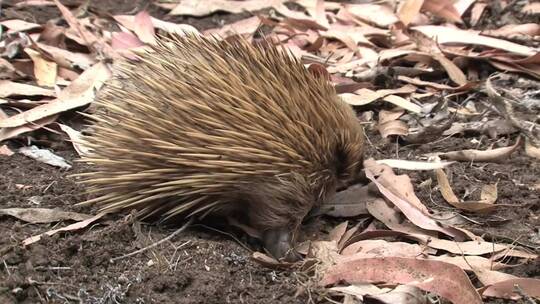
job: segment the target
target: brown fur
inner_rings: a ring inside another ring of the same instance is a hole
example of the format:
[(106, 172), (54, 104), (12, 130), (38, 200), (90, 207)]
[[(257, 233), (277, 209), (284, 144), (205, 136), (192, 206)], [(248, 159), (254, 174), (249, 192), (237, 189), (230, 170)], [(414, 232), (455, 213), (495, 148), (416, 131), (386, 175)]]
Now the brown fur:
[(82, 174), (82, 180), (97, 197), (85, 203), (96, 203), (111, 211), (136, 208), (145, 215), (186, 216), (245, 211), (251, 225), (263, 231), (279, 227), (288, 227), (293, 232), (310, 209), (323, 201), (341, 182), (355, 177), (362, 166), (363, 132), (351, 108), (339, 99), (333, 87), (322, 78), (310, 74), (299, 61), (277, 47), (264, 48), (254, 47), (248, 41), (221, 42), (213, 38), (189, 35), (185, 37), (175, 36), (170, 40), (162, 38), (152, 52), (141, 54), (140, 62), (123, 62), (119, 68), (119, 72), (99, 96), (99, 103), (105, 110), (96, 114), (92, 135), (85, 138), (86, 144), (94, 150), (82, 160), (92, 164), (92, 172)]

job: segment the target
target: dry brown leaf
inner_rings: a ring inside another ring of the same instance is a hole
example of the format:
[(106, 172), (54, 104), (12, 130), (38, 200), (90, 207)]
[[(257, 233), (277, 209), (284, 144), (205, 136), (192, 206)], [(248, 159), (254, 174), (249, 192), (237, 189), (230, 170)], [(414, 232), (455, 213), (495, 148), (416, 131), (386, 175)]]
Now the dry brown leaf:
[(384, 293), (374, 294), (376, 295), (371, 294), (364, 296), (365, 303), (374, 301), (374, 303), (387, 304), (426, 304), (430, 303), (427, 295), (420, 289), (413, 286), (405, 285), (398, 285), (394, 290)]
[(466, 75), (463, 72), (457, 65), (447, 58), (441, 53), (437, 53), (433, 52), (432, 55), (434, 59), (438, 61), (448, 74), (450, 78), (453, 82), (457, 84), (461, 87), (466, 85), (468, 83)]
[(337, 217), (352, 217), (364, 214), (368, 214), (365, 203), (372, 198), (368, 190), (368, 187), (363, 185), (358, 184), (350, 187), (345, 190), (336, 193), (327, 199), (321, 207), (325, 215)]
[(481, 18), (481, 17), (487, 6), (487, 3), (482, 2), (479, 2), (475, 3), (471, 11), (471, 14), (470, 21), (473, 26), (477, 25)]
[(423, 3), (422, 9), (445, 19), (450, 22), (462, 23), (461, 15), (454, 6), (454, 0), (425, 0), (424, 5)]
[(393, 135), (403, 136), (408, 134), (408, 126), (405, 122), (397, 119), (405, 112), (401, 109), (397, 108), (390, 111), (386, 110), (381, 110), (379, 113), (379, 121), (377, 127), (379, 132), (383, 138), (387, 138), (388, 136)]
[(56, 5), (62, 14), (62, 15), (71, 28), (71, 31), (66, 31), (66, 35), (72, 39), (83, 45), (87, 46), (95, 50), (98, 49), (113, 59), (116, 55), (109, 44), (106, 43), (95, 35), (82, 24), (80, 22), (70, 11), (68, 8), (61, 4), (59, 0), (53, 0)]
[(457, 0), (456, 2), (455, 0), (454, 6), (459, 15), (459, 16), (463, 16), (464, 13), (468, 10), (471, 5), (477, 1), (478, 0)]
[[(179, 24), (165, 21), (152, 17), (150, 17), (153, 26), (158, 29), (162, 30), (169, 33), (174, 33), (181, 34), (190, 33), (197, 34), (200, 32), (196, 28), (188, 24)], [(117, 15), (112, 17), (123, 26), (131, 31), (135, 31), (135, 16), (131, 15)]]
[(498, 195), (497, 184), (494, 184), (490, 185), (484, 185), (481, 190), (480, 201), (480, 202), (488, 204), (492, 204), (496, 202)]
[(34, 74), (36, 78), (36, 81), (39, 86), (43, 86), (52, 87), (56, 84), (57, 70), (57, 63), (53, 62), (47, 60), (38, 52), (32, 49), (25, 48), (24, 52), (25, 51), (32, 60), (34, 64)]
[(490, 285), (511, 279), (517, 279), (518, 277), (513, 275), (502, 272), (492, 270), (484, 269), (475, 269), (474, 272), (480, 282), (485, 286)]
[(55, 209), (41, 208), (7, 208), (5, 209), (0, 209), (0, 215), (7, 215), (15, 217), (23, 221), (30, 223), (49, 223), (62, 221), (67, 220), (73, 220), (78, 221), (85, 220), (91, 218), (90, 215), (73, 212), (68, 212)]
[(442, 169), (435, 170), (439, 187), (441, 194), (446, 201), (451, 205), (459, 209), (468, 211), (473, 212), (491, 212), (495, 210), (498, 206), (490, 203), (482, 202), (462, 202), (454, 193), (451, 187), (446, 174)]
[(383, 100), (393, 104), (406, 110), (410, 112), (417, 113), (417, 114), (421, 112), (421, 107), (417, 105), (402, 97), (395, 95), (388, 95), (383, 98)]
[(233, 35), (253, 34), (261, 25), (261, 21), (258, 16), (254, 16), (248, 18), (237, 21), (230, 24), (225, 25), (221, 27), (204, 31), (204, 35), (217, 35), (223, 37), (227, 37)]
[(8, 139), (13, 138), (21, 134), (39, 129), (43, 127), (56, 121), (59, 115), (50, 115), (52, 116), (45, 117), (29, 123), (20, 126), (9, 128), (0, 128), (0, 141)]
[(411, 85), (406, 85), (396, 89), (383, 89), (375, 91), (365, 88), (360, 89), (355, 92), (355, 94), (345, 93), (340, 95), (341, 98), (350, 105), (357, 106), (365, 105), (392, 94), (410, 94), (416, 91), (416, 87)]
[(0, 80), (0, 98), (14, 96), (16, 95), (21, 96), (47, 96), (52, 97), (56, 96), (55, 91), (51, 89), (47, 89), (31, 85), (20, 83), (18, 83), (6, 80)]
[[(531, 297), (540, 298), (540, 280), (532, 278), (515, 278), (495, 283), (482, 290), (481, 293), (483, 296), (517, 300), (522, 298), (521, 294), (525, 294)], [(521, 291), (522, 292), (516, 292), (516, 285)]]
[(540, 148), (536, 147), (531, 143), (529, 139), (526, 139), (525, 144), (525, 151), (528, 156), (538, 159), (540, 159)]
[(392, 168), (417, 171), (424, 170), (430, 170), (441, 169), (447, 167), (455, 162), (435, 162), (413, 161), (397, 159), (383, 159), (381, 160), (376, 160), (377, 164), (387, 165)]
[(496, 29), (482, 31), (482, 34), (487, 36), (500, 37), (512, 39), (519, 38), (524, 38), (528, 36), (531, 39), (536, 36), (540, 35), (540, 25), (535, 23), (529, 23), (525, 24), (512, 24), (506, 25), (500, 28)]
[(510, 266), (503, 263), (498, 262), (494, 262), (493, 260), (479, 256), (451, 256), (447, 255), (435, 256), (431, 255), (426, 257), (428, 260), (439, 261), (447, 263), (452, 264), (466, 271), (472, 271), (475, 269), (498, 270), (510, 267)]
[(398, 17), (394, 14), (393, 9), (386, 5), (368, 4), (345, 4), (344, 9), (353, 16), (359, 19), (383, 28), (387, 28), (399, 21)]
[(521, 11), (528, 14), (540, 14), (540, 3), (538, 2), (533, 2), (526, 4), (522, 9)]
[(39, 42), (35, 44), (42, 50), (51, 55), (55, 62), (60, 66), (70, 69), (74, 67), (78, 67), (85, 70), (96, 63), (96, 60), (91, 56), (87, 54), (73, 52), (60, 48), (44, 44)]
[(84, 72), (74, 81), (67, 87), (59, 93), (57, 99), (49, 103), (38, 106), (19, 114), (12, 116), (7, 119), (0, 120), (0, 127), (4, 128), (21, 126), (40, 119), (88, 104), (93, 100), (95, 92), (94, 89), (98, 89), (111, 77), (111, 72), (105, 63), (98, 63)]
[(135, 15), (133, 24), (135, 25), (133, 30), (140, 40), (145, 43), (152, 44), (156, 44), (156, 40), (154, 26), (151, 17), (146, 11), (142, 11)]
[(271, 7), (276, 7), (284, 2), (283, 0), (250, 0), (239, 2), (240, 1), (222, 0), (188, 0), (181, 2), (168, 13), (171, 15), (187, 15), (201, 17), (220, 11), (228, 12), (234, 14), (241, 13), (245, 11), (252, 12)]
[(89, 153), (89, 148), (86, 147), (81, 141), (81, 136), (82, 138), (81, 132), (78, 131), (66, 125), (59, 123), (58, 124), (58, 125), (62, 131), (64, 131), (69, 137), (77, 153), (81, 156), (85, 155)]
[[(10, 150), (7, 146), (8, 145), (4, 145), (0, 146), (0, 155), (6, 156), (10, 156), (14, 154), (14, 152)], [(1, 138), (0, 140), (1, 142)]]
[(335, 241), (337, 245), (337, 242), (338, 244), (347, 230), (348, 222), (348, 221), (344, 221), (337, 226), (332, 229), (329, 233), (329, 240), (331, 241)]
[(344, 257), (339, 259), (339, 263), (360, 258), (385, 257), (409, 257), (414, 258), (426, 254), (425, 250), (426, 248), (417, 244), (413, 244), (402, 242), (391, 242), (383, 240), (362, 240), (348, 245), (341, 253)]
[(18, 19), (13, 19), (11, 20), (7, 20), (0, 22), (1, 25), (6, 27), (8, 29), (7, 33), (14, 33), (28, 31), (34, 29), (41, 28), (41, 25), (39, 24), (29, 22)]
[(413, 225), (407, 221), (404, 221), (404, 216), (399, 212), (397, 208), (394, 208), (387, 203), (383, 199), (375, 199), (368, 202), (366, 204), (367, 209), (372, 216), (381, 222), (393, 232), (397, 232), (412, 235), (426, 235), (436, 237), (437, 233), (432, 231), (426, 230)]
[(50, 236), (63, 231), (71, 231), (81, 229), (86, 227), (90, 224), (94, 222), (102, 217), (107, 213), (103, 212), (92, 217), (82, 221), (77, 222), (67, 226), (61, 228), (50, 230), (42, 234), (36, 235), (23, 240), (23, 245), (26, 246), (36, 242), (40, 240), (42, 235), (46, 235)]
[(435, 293), (455, 303), (481, 304), (482, 300), (467, 276), (462, 270), (455, 266), (444, 262), (423, 260), (410, 258), (392, 257), (384, 258), (363, 258), (342, 263), (336, 265), (331, 267), (324, 272), (320, 285), (325, 286), (344, 281), (348, 283), (374, 283), (383, 282), (393, 284), (405, 284), (418, 287), (423, 290)]
[(36, 6), (54, 6), (56, 5), (52, 2), (48, 0), (25, 0), (15, 3), (16, 8), (17, 7)]
[(407, 25), (412, 22), (415, 17), (419, 14), (423, 4), (424, 4), (424, 0), (405, 0), (399, 9), (398, 14), (398, 16), (401, 21), (404, 25)]
[(430, 238), (426, 244), (428, 246), (432, 248), (437, 249), (444, 250), (451, 253), (461, 255), (482, 255), (491, 253), (492, 254), (506, 250), (510, 249), (509, 245), (495, 243), (482, 241), (473, 241), (459, 242), (435, 238)]
[(504, 40), (491, 37), (483, 36), (476, 32), (442, 26), (428, 25), (423, 26), (418, 26), (411, 28), (421, 32), (435, 41), (440, 44), (455, 44), (476, 45), (480, 45), (503, 50), (523, 56), (531, 56), (537, 53), (533, 48)]
[(484, 151), (471, 149), (467, 150), (447, 152), (438, 154), (438, 156), (448, 159), (458, 161), (490, 162), (498, 162), (507, 160), (511, 155), (511, 154), (517, 150), (521, 143), (521, 138), (519, 138), (514, 145), (507, 147), (493, 149)]
[[(372, 181), (377, 186), (378, 190), (402, 212), (414, 224), (423, 229), (437, 231), (453, 237), (459, 240), (465, 239), (466, 235), (462, 232), (451, 227), (444, 227), (434, 219), (430, 217), (426, 207), (421, 203), (414, 193), (413, 187), (408, 176), (403, 175), (399, 176), (395, 176), (391, 169), (383, 165), (377, 165), (373, 160), (367, 160), (365, 167), (366, 177)], [(375, 178), (375, 174), (381, 169), (378, 178)]]
[(460, 91), (466, 91), (471, 89), (475, 87), (476, 83), (469, 82), (464, 85), (456, 87), (454, 87), (443, 84), (436, 83), (428, 81), (424, 81), (417, 78), (413, 78), (401, 75), (399, 77), (398, 75), (398, 80), (417, 86), (423, 86), (430, 87), (441, 90)]
[[(375, 285), (371, 284), (353, 284), (355, 285), (343, 286), (337, 286), (329, 288), (330, 291), (338, 292), (347, 295), (351, 295), (360, 298), (366, 295), (375, 295), (389, 292), (391, 290), (388, 288), (380, 288)], [(352, 304), (357, 303), (355, 300)], [(349, 304), (344, 302), (343, 304)], [(404, 285), (399, 285), (402, 286)]]

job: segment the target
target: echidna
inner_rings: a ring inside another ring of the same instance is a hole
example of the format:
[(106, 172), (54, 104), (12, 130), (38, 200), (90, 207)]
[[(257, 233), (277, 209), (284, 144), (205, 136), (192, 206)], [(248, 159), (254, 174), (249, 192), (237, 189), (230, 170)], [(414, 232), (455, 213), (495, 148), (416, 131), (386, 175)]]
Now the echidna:
[(255, 45), (244, 39), (231, 41), (191, 34), (184, 36), (161, 37), (151, 51), (139, 54), (138, 60), (126, 61), (119, 66), (117, 74), (99, 95), (97, 104), (104, 110), (95, 112), (92, 132), (84, 139), (91, 152), (81, 160), (92, 164), (91, 171), (82, 175), (82, 181), (96, 197), (84, 203), (95, 203), (110, 211), (136, 208), (142, 216), (158, 216), (162, 218), (214, 215), (232, 215), (246, 219), (245, 224), (260, 231), (265, 248), (277, 258), (288, 257), (299, 226), (308, 212), (320, 203), (341, 184), (355, 178), (362, 169), (363, 149), (363, 131), (352, 109), (338, 97), (333, 86), (324, 78), (309, 72), (300, 61), (283, 49), (270, 43)]

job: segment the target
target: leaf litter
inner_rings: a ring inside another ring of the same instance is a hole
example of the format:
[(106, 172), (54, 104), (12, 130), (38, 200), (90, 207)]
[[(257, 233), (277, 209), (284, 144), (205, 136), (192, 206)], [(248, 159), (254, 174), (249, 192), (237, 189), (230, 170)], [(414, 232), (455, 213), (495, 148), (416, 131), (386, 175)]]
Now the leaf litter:
[[(480, 197), (474, 200), (457, 197), (445, 172), (462, 161), (471, 165), (506, 163), (510, 157), (527, 157), (531, 164), (540, 158), (539, 103), (540, 57), (538, 51), (539, 28), (535, 22), (516, 21), (479, 29), (477, 25), (487, 23), (486, 12), (494, 13), (484, 1), (408, 0), (392, 3), (372, 2), (356, 4), (309, 0), (297, 1), (293, 10), (283, 0), (211, 1), (157, 1), (156, 5), (172, 16), (208, 16), (217, 12), (240, 13), (246, 11), (255, 12), (247, 18), (204, 30), (154, 17), (144, 10), (122, 15), (83, 17), (68, 6), (56, 1), (20, 1), (16, 6), (55, 6), (66, 23), (39, 24), (20, 19), (2, 20), (0, 24), (5, 28), (0, 43), (3, 53), (0, 109), (9, 114), (0, 116), (1, 158), (20, 152), (55, 166), (70, 168), (69, 163), (49, 151), (19, 142), (31, 142), (34, 132), (51, 132), (48, 126), (55, 123), (68, 137), (79, 155), (86, 152), (79, 144), (80, 126), (63, 119), (80, 111), (92, 112), (92, 100), (112, 73), (110, 62), (132, 57), (132, 52), (154, 43), (156, 33), (189, 32), (220, 35), (224, 38), (239, 35), (257, 40), (261, 27), (273, 41), (285, 45), (308, 66), (316, 63), (318, 71), (328, 76), (337, 88), (355, 88), (340, 93), (341, 98), (371, 119), (362, 122), (368, 130), (377, 130), (382, 141), (397, 144), (435, 144), (450, 137), (470, 138), (494, 142), (505, 138), (506, 145), (481, 149), (433, 151), (406, 159), (399, 157), (366, 161), (365, 173), (370, 185), (354, 186), (337, 193), (319, 212), (328, 216), (347, 219), (328, 234), (330, 241), (314, 240), (305, 244), (307, 257), (317, 261), (313, 279), (339, 299), (376, 300), (389, 303), (405, 302), (404, 295), (415, 298), (415, 304), (427, 301), (418, 290), (427, 291), (455, 303), (481, 303), (481, 297), (516, 299), (539, 296), (540, 284), (538, 279), (506, 275), (498, 271), (539, 257), (527, 247), (510, 242), (487, 241), (481, 235), (439, 219), (416, 194), (419, 188), (407, 174), (396, 175), (392, 169), (410, 172), (429, 172), (435, 182), (425, 181), (441, 193), (437, 203), (457, 214), (486, 216), (510, 205), (498, 202), (499, 185), (473, 182), (480, 191)], [(46, 232), (49, 236), (62, 231), (82, 229), (102, 216), (90, 218), (62, 217), (63, 211), (50, 209), (54, 220), (75, 219), (81, 222)], [(255, 253), (252, 258), (265, 266), (286, 269), (293, 267), (278, 262), (261, 253)], [(538, 6), (531, 1), (518, 10), (527, 16), (539, 13)], [(1, 209), (3, 213), (26, 220), (23, 209)], [(27, 245), (39, 241), (40, 234), (23, 241)], [(357, 217), (369, 218), (371, 223), (365, 228)], [(500, 6), (513, 6), (515, 1), (499, 0)], [(473, 285), (467, 274), (482, 278)], [(538, 190), (538, 181), (524, 185)]]

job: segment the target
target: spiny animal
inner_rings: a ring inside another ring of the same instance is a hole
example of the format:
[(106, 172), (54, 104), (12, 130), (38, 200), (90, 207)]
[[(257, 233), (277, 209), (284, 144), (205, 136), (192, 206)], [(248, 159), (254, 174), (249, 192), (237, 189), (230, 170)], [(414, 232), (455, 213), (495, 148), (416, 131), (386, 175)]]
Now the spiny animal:
[(244, 39), (225, 41), (212, 37), (190, 34), (161, 37), (149, 52), (140, 53), (137, 60), (127, 60), (119, 65), (113, 78), (98, 95), (97, 104), (103, 110), (93, 113), (91, 131), (83, 140), (91, 152), (81, 159), (91, 164), (90, 171), (81, 175), (80, 180), (95, 197), (84, 204), (97, 204), (111, 212), (134, 208), (143, 216), (157, 216), (162, 218), (201, 217), (206, 215), (231, 216), (244, 219), (246, 224), (260, 232), (264, 247), (277, 258), (294, 256), (293, 245), (302, 220), (311, 209), (319, 205), (340, 185), (354, 179), (362, 169), (363, 151), (363, 130), (350, 106), (340, 100), (333, 87), (327, 80), (308, 71), (301, 62), (284, 49), (270, 43), (255, 45)]

